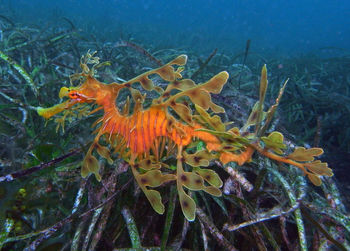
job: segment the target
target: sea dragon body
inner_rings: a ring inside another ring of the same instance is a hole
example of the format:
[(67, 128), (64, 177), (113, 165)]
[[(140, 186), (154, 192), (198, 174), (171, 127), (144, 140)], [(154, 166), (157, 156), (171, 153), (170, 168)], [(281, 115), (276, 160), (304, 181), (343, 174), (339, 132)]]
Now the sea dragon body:
[[(155, 211), (162, 214), (164, 209), (159, 192), (148, 188), (158, 186), (167, 181), (176, 180), (182, 210), (187, 220), (194, 220), (196, 205), (192, 198), (185, 192), (183, 187), (193, 190), (202, 190), (215, 196), (220, 196), (222, 183), (221, 179), (213, 170), (201, 168), (201, 166), (208, 166), (211, 159), (218, 159), (224, 164), (234, 161), (241, 165), (250, 160), (255, 150), (272, 159), (294, 165), (303, 170), (314, 183), (318, 184), (319, 175), (332, 175), (331, 170), (321, 162), (299, 163), (300, 155), (288, 158), (277, 155), (268, 150), (282, 147), (280, 134), (275, 134), (266, 138), (264, 149), (257, 140), (248, 140), (247, 136), (242, 136), (236, 127), (226, 131), (226, 126), (217, 115), (212, 116), (206, 111), (210, 108), (215, 113), (224, 112), (223, 108), (218, 106), (212, 102), (210, 93), (220, 93), (229, 76), (225, 71), (219, 73), (206, 82), (198, 85), (189, 79), (182, 79), (181, 71), (187, 60), (187, 55), (181, 55), (168, 63), (156, 69), (149, 71), (121, 84), (117, 83), (105, 84), (100, 82), (93, 77), (94, 67), (90, 70), (86, 65), (92, 57), (89, 53), (89, 57), (81, 62), (84, 72), (78, 75), (85, 80), (79, 87), (63, 87), (58, 95), (62, 98), (67, 97), (67, 101), (49, 108), (37, 108), (38, 113), (47, 119), (61, 112), (68, 113), (77, 104), (94, 104), (98, 107), (88, 114), (103, 110), (103, 116), (95, 122), (96, 128), (96, 136), (85, 156), (82, 164), (81, 175), (86, 178), (91, 172), (100, 181), (99, 164), (93, 153), (94, 148), (99, 155), (107, 159), (109, 163), (114, 163), (109, 154), (111, 149), (129, 163), (136, 180), (150, 202)], [(121, 112), (116, 103), (120, 90), (128, 87), (134, 102), (133, 112), (129, 111), (130, 103), (128, 98)], [(146, 91), (157, 91), (159, 95), (148, 108), (142, 107), (146, 97), (132, 85), (139, 82)], [(168, 173), (160, 170), (169, 166), (163, 162), (165, 150), (168, 156), (176, 152), (176, 174)], [(149, 76), (155, 74), (169, 83), (165, 90), (153, 84)], [(189, 153), (192, 143), (205, 142), (205, 149), (201, 149), (194, 153)], [(320, 155), (323, 151), (316, 147), (313, 152), (309, 154), (307, 161), (312, 161), (314, 156)], [(184, 162), (193, 167), (191, 172), (184, 171), (183, 166)], [(193, 115), (189, 100), (193, 103), (198, 114)], [(104, 141), (106, 146), (99, 144)]]

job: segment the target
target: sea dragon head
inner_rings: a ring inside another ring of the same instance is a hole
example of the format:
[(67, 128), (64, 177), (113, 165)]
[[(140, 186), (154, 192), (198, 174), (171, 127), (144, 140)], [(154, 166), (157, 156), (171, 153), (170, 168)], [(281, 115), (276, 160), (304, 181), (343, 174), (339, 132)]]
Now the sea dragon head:
[[(82, 56), (80, 61), (80, 65), (82, 72), (77, 74), (73, 74), (71, 77), (75, 79), (84, 79), (82, 83), (76, 87), (63, 87), (60, 89), (59, 96), (61, 98), (68, 98), (68, 100), (56, 105), (47, 108), (37, 107), (36, 109), (39, 115), (47, 119), (63, 111), (67, 111), (64, 116), (64, 118), (68, 114), (73, 114), (68, 112), (70, 110), (75, 110), (79, 112), (79, 110), (83, 103), (95, 103), (100, 106), (109, 107), (111, 104), (110, 100), (114, 100), (112, 98), (117, 96), (120, 88), (123, 88), (116, 83), (111, 85), (107, 85), (100, 82), (94, 78), (95, 72), (96, 74), (96, 69), (104, 65), (109, 65), (109, 62), (100, 63), (99, 58), (95, 56), (96, 52), (91, 53), (88, 51), (86, 55)], [(86, 112), (85, 107), (82, 111)], [(77, 104), (78, 106), (72, 107)]]
[(67, 100), (59, 104), (47, 108), (37, 107), (37, 111), (39, 115), (47, 119), (48, 119), (57, 114), (63, 111), (71, 109), (74, 105), (78, 104), (89, 103), (96, 103), (103, 106), (106, 99), (106, 95), (110, 93), (106, 90), (101, 92), (101, 89), (110, 89), (104, 84), (100, 82), (91, 76), (87, 76), (85, 81), (80, 86), (74, 87), (63, 87), (60, 89), (59, 96), (61, 99), (68, 98)]
[(95, 79), (94, 77), (90, 76), (86, 76), (86, 80), (80, 86), (74, 87), (63, 87), (60, 89), (59, 96), (61, 98), (67, 97), (71, 100), (75, 100), (78, 103), (90, 103), (92, 102), (101, 103), (102, 99), (106, 97), (102, 97), (101, 93), (107, 93), (109, 92), (105, 89), (111, 89), (104, 84)]

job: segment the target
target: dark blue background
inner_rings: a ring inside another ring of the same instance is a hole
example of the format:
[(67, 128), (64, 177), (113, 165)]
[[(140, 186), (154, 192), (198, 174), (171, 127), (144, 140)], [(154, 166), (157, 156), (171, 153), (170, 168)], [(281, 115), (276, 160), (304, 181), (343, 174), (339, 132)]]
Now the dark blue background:
[(244, 48), (246, 39), (251, 39), (253, 50), (262, 52), (286, 54), (302, 53), (317, 50), (323, 47), (337, 47), (346, 50), (350, 50), (350, 1), (346, 0), (272, 0), (268, 1), (258, 0), (179, 0), (175, 1), (165, 0), (150, 1), (144, 0), (116, 0), (112, 1), (104, 0), (63, 0), (59, 1), (19, 0), (0, 0), (0, 14), (13, 17), (14, 21), (31, 24), (49, 25), (53, 23), (61, 22), (60, 17), (64, 16), (70, 19), (80, 28), (95, 35), (101, 40), (112, 42), (117, 41), (121, 36), (131, 36), (136, 41), (157, 46), (175, 48), (191, 48), (192, 50), (209, 51), (216, 47), (226, 51)]

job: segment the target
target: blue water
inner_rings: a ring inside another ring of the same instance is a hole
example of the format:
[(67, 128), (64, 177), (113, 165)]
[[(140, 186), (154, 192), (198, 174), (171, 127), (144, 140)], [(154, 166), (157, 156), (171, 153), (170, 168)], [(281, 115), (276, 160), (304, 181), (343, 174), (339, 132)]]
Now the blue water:
[(131, 37), (137, 42), (154, 46), (168, 48), (183, 48), (201, 52), (211, 51), (215, 48), (225, 52), (244, 50), (246, 40), (251, 39), (251, 49), (258, 52), (289, 55), (293, 55), (308, 52), (317, 52), (321, 48), (330, 47), (347, 52), (350, 50), (350, 1), (340, 0), (304, 0), (286, 1), (240, 0), (162, 0), (153, 1), (143, 0), (86, 0), (82, 1), (66, 0), (57, 1), (21, 0), (2, 0), (0, 4), (0, 14), (10, 17), (17, 22), (47, 26), (61, 22), (63, 16), (71, 20), (76, 26), (84, 31), (92, 34), (100, 40), (107, 42), (114, 42), (122, 38), (126, 39)]

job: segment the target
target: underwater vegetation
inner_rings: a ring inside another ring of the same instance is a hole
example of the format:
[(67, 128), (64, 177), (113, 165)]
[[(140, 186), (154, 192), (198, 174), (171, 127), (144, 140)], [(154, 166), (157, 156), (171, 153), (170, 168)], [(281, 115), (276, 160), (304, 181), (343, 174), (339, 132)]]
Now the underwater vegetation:
[[(238, 250), (302, 250), (331, 248), (345, 250), (349, 248), (350, 221), (330, 168), (318, 158), (323, 152), (321, 138), (315, 147), (296, 146), (287, 130), (277, 122), (286, 116), (289, 123), (297, 122), (299, 117), (285, 115), (292, 112), (284, 99), (293, 104), (293, 77), (302, 73), (289, 71), (268, 75), (267, 68), (260, 58), (254, 71), (249, 68), (249, 59), (236, 67), (234, 59), (215, 50), (203, 61), (196, 55), (185, 56), (186, 51), (146, 49), (133, 41), (123, 41), (113, 44), (85, 39), (69, 20), (63, 19), (69, 27), (60, 26), (44, 32), (33, 28), (20, 27), (5, 18), (0, 20), (4, 31), (0, 46), (1, 110), (1, 161), (0, 192), (1, 214), (0, 246), (5, 250), (17, 249), (34, 250), (204, 250), (215, 249)], [(257, 98), (247, 97), (242, 92), (246, 90), (259, 90)], [(102, 63), (96, 53), (86, 53), (89, 49), (97, 50), (100, 57), (109, 61)], [(316, 134), (311, 132), (307, 138), (298, 137), (298, 141), (308, 140)], [(234, 82), (239, 79), (241, 91), (235, 89)], [(294, 92), (311, 95), (301, 87)], [(311, 122), (301, 129), (309, 133)], [(277, 62), (271, 61), (271, 69)], [(283, 128), (283, 134), (276, 129)], [(314, 107), (319, 107), (314, 99)], [(91, 133), (91, 125), (96, 129)]]

